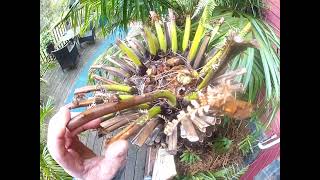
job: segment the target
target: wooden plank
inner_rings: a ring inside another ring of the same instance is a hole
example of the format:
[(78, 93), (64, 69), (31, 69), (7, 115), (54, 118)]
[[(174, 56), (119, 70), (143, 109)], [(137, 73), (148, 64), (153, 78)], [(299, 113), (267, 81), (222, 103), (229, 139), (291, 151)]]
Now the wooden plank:
[(88, 131), (86, 131), (78, 135), (80, 141), (85, 145), (86, 145), (88, 136)]
[(93, 149), (93, 148), (95, 141), (94, 141), (97, 135), (97, 132), (95, 131), (91, 131), (90, 129), (89, 133), (86, 145), (87, 145), (87, 147), (91, 149), (92, 151)]
[(101, 149), (103, 141), (103, 140), (102, 136), (100, 139), (98, 136), (96, 130), (95, 132), (96, 134), (94, 142), (93, 150), (95, 154), (100, 155), (101, 153)]
[(134, 145), (133, 146), (130, 142), (129, 147), (127, 158), (127, 163), (125, 169), (125, 178), (123, 179), (128, 180), (134, 180), (135, 168), (136, 159), (138, 150), (138, 147)]
[(146, 160), (147, 151), (147, 147), (146, 145), (142, 145), (144, 146), (140, 147), (137, 153), (135, 169), (134, 176), (134, 180), (140, 180), (144, 179), (145, 162)]
[(54, 99), (55, 105), (55, 109), (59, 109), (64, 103), (65, 100), (70, 92), (71, 89), (82, 69), (96, 49), (96, 47), (100, 45), (101, 41), (97, 40), (96, 44), (95, 44), (89, 46), (85, 49), (79, 49), (80, 54), (84, 54), (80, 57), (79, 62), (77, 68), (69, 71), (68, 70), (63, 73), (59, 65), (57, 63), (57, 66), (53, 69), (47, 71), (43, 77), (48, 83), (48, 85), (46, 85), (46, 89), (48, 89), (47, 95), (53, 97)]

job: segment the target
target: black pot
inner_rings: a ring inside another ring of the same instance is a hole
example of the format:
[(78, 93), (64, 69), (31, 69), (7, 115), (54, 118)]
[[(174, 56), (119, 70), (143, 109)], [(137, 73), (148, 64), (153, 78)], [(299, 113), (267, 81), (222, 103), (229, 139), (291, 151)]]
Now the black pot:
[(53, 51), (55, 50), (54, 44), (51, 42), (47, 44), (46, 48), (46, 52), (49, 54)]

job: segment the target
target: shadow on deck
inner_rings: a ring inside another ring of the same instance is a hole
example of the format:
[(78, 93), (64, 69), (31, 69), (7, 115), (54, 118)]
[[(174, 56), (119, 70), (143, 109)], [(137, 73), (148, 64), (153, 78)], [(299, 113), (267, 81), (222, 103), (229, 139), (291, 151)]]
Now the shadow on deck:
[[(58, 63), (55, 68), (50, 70), (45, 73), (44, 78), (48, 83), (45, 88), (46, 95), (51, 96), (54, 100), (55, 110), (53, 111), (58, 111), (60, 107), (64, 105), (75, 84), (79, 79), (82, 71), (86, 66), (86, 64), (96, 51), (104, 42), (105, 40), (97, 39), (95, 44), (83, 44), (83, 48), (79, 48), (80, 57), (77, 65), (75, 69), (66, 70), (63, 72)], [(144, 171), (147, 149), (148, 148), (144, 146), (140, 148), (136, 146), (129, 143), (130, 146), (127, 157), (127, 163), (125, 169), (121, 175), (121, 180), (142, 180), (144, 177)], [(104, 155), (103, 142), (109, 136), (105, 136), (99, 139), (96, 131), (90, 130), (81, 134), (80, 135), (80, 140), (91, 149), (98, 155)]]

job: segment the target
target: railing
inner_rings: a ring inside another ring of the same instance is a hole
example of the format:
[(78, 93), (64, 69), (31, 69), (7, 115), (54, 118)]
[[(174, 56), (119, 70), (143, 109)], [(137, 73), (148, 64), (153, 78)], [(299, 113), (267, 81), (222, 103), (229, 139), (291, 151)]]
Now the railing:
[[(69, 41), (62, 41), (60, 40), (64, 33), (71, 28), (71, 21), (76, 19), (71, 17), (77, 17), (77, 22), (82, 22), (85, 14), (83, 6), (81, 7), (76, 7), (76, 4), (74, 8), (77, 8), (74, 15), (70, 14), (72, 15), (69, 14), (71, 11), (66, 14), (65, 18), (62, 18), (62, 20), (58, 22), (51, 28), (50, 33), (53, 38), (53, 42), (55, 46), (55, 48), (59, 49), (66, 45)], [(55, 58), (51, 55), (47, 53), (45, 49), (40, 49), (40, 66), (45, 66), (46, 64), (50, 64), (50, 62), (55, 61)], [(41, 76), (42, 77), (48, 68), (41, 68), (42, 69), (40, 70), (45, 72), (40, 72)], [(69, 22), (70, 26), (67, 25), (67, 22)]]

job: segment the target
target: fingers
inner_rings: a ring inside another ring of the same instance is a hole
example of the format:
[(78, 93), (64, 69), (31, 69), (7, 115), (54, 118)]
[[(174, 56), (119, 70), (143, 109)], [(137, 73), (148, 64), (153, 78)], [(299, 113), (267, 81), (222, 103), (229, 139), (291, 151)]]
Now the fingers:
[(72, 118), (81, 113), (82, 112), (70, 112), (71, 114), (71, 118)]
[(70, 119), (70, 112), (68, 108), (64, 107), (62, 107), (57, 114), (55, 114), (49, 123), (48, 130), (47, 143), (49, 151), (50, 152), (52, 156), (57, 158), (65, 153), (65, 138), (66, 126)]
[(101, 119), (102, 118), (98, 118), (96, 119), (91, 121), (77, 128), (70, 133), (72, 134), (70, 135), (75, 136), (79, 134), (84, 131), (88, 130), (89, 129), (94, 129), (100, 127)]

